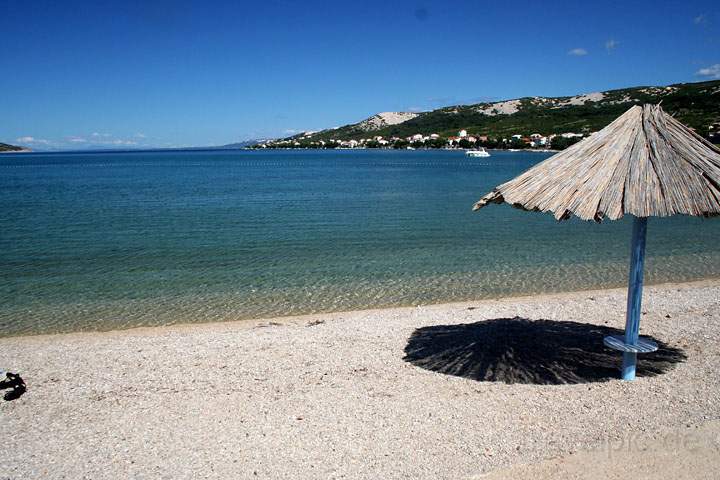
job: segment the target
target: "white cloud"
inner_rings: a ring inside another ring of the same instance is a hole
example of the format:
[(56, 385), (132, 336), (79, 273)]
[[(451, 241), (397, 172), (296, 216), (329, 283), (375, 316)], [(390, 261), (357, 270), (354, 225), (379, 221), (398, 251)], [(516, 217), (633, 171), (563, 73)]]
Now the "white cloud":
[(700, 14), (693, 19), (694, 24), (698, 25), (703, 24), (705, 24), (707, 21), (707, 16), (704, 14)]
[(303, 130), (291, 129), (285, 129), (284, 131), (283, 129), (283, 134), (292, 135), (303, 132)]
[(148, 138), (142, 133), (138, 133), (128, 137), (115, 137), (113, 134), (107, 133), (94, 132), (90, 134), (70, 135), (58, 139), (48, 140), (34, 137), (29, 135), (20, 137), (15, 140), (15, 144), (22, 145), (56, 149), (70, 148), (75, 149), (80, 148), (131, 147), (148, 146), (145, 139)]
[(612, 39), (610, 39), (605, 42), (605, 47), (608, 52), (608, 53), (615, 49), (620, 43), (619, 41)]
[(38, 139), (31, 136), (24, 136), (16, 139), (16, 142), (21, 143), (32, 143), (43, 144), (47, 144), (50, 143), (46, 140), (42, 139)]
[(569, 51), (568, 50), (568, 55), (575, 56), (584, 56), (588, 54), (587, 50), (583, 48), (575, 48)]
[(138, 145), (137, 141), (132, 139), (144, 139), (147, 137), (142, 133), (136, 133), (131, 139), (115, 138), (114, 134), (94, 132), (90, 136), (90, 140), (87, 141), (92, 145), (96, 145), (101, 146), (105, 145), (112, 146), (131, 146)]
[(716, 79), (720, 79), (720, 63), (698, 70), (695, 75), (710, 77)]
[(83, 144), (89, 147), (116, 146), (131, 146), (138, 145), (138, 139), (146, 137), (142, 134), (137, 134), (130, 138), (115, 138), (113, 134), (93, 132), (92, 134), (79, 136), (78, 135), (66, 137), (61, 144), (68, 145), (76, 145)]

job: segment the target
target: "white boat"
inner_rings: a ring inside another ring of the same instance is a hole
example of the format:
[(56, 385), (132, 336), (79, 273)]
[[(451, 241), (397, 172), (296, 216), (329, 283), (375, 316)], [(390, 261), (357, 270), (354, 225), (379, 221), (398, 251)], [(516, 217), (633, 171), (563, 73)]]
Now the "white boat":
[(490, 154), (482, 147), (475, 149), (466, 151), (466, 156), (471, 157), (490, 157)]

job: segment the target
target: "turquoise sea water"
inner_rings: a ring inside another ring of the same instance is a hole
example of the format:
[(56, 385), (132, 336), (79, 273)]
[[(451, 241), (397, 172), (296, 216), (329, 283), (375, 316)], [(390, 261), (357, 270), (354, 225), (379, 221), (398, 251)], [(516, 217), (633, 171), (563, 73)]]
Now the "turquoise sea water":
[[(543, 159), (547, 154), (498, 152), (488, 159), (468, 159), (459, 151), (328, 151), (206, 152), (202, 151), (16, 155), (0, 157), (0, 335), (112, 329), (138, 326), (240, 319), (400, 305), (412, 305), (530, 293), (621, 286), (626, 282), (630, 232), (628, 220), (595, 224), (574, 220), (558, 223), (549, 215), (519, 211), (503, 205), (473, 213), (470, 206), (484, 193)], [(650, 282), (679, 281), (720, 276), (720, 221), (679, 217), (653, 220), (649, 223), (647, 275)]]

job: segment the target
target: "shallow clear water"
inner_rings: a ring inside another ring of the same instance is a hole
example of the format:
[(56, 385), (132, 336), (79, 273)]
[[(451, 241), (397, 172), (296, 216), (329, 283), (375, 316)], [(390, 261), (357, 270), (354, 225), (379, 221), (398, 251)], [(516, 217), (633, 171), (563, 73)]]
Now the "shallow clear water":
[[(226, 320), (398, 305), (410, 305), (511, 295), (625, 285), (630, 237), (629, 220), (599, 225), (574, 220), (558, 223), (549, 215), (519, 211), (506, 206), (492, 206), (473, 214), (470, 206), (485, 192), (548, 156), (540, 153), (495, 153), (488, 159), (466, 159), (460, 151), (242, 151), (238, 152), (161, 152), (17, 155), (0, 157), (0, 335), (110, 329), (147, 325)], [(650, 282), (679, 281), (720, 276), (720, 221), (681, 217), (649, 221), (647, 275)]]

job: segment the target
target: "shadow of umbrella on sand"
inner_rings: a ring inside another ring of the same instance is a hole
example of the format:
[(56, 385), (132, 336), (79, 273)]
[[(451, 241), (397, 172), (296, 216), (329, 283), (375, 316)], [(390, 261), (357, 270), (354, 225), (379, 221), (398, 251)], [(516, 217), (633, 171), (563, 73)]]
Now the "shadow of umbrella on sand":
[[(604, 336), (621, 334), (620, 329), (584, 323), (515, 317), (493, 319), (466, 324), (428, 326), (416, 329), (411, 336), (405, 348), (405, 361), (424, 369), (440, 373), (481, 381), (545, 385), (586, 383), (606, 381), (617, 376), (617, 357), (609, 350), (604, 348), (601, 341)], [(638, 366), (638, 376), (652, 376), (663, 374), (676, 363), (684, 361), (686, 357), (681, 350), (666, 345), (658, 341), (660, 349), (644, 357)]]
[(491, 203), (507, 203), (524, 210), (553, 213), (558, 221), (574, 215), (584, 220), (600, 222), (604, 219), (616, 220), (627, 214), (634, 216), (625, 333), (621, 335), (609, 335), (603, 340), (606, 346), (623, 352), (622, 379), (634, 380), (638, 354), (656, 351), (658, 345), (650, 339), (639, 337), (639, 331), (647, 218), (651, 216), (664, 217), (677, 214), (708, 217), (720, 214), (720, 150), (666, 113), (657, 104), (633, 107), (602, 130), (531, 168), (516, 178), (498, 186), (476, 203), (474, 209), (479, 209)]

